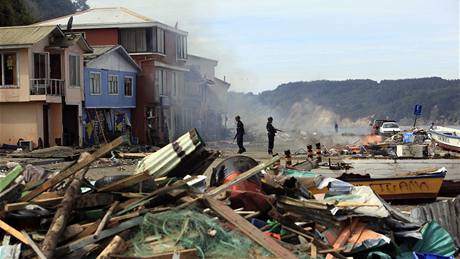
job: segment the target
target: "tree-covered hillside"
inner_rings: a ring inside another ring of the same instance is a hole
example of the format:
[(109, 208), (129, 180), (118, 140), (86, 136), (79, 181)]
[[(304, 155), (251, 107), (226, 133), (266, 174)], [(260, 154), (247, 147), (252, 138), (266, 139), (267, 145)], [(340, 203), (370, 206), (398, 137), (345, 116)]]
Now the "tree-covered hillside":
[[(243, 100), (255, 101), (283, 118), (291, 116), (293, 105), (303, 104), (304, 110), (315, 105), (336, 114), (337, 119), (347, 119), (356, 120), (364, 118), (388, 118), (397, 120), (412, 119), (414, 104), (423, 104), (423, 113), (422, 118), (425, 122), (452, 123), (456, 124), (460, 123), (460, 80), (446, 80), (438, 77), (428, 78), (392, 80), (385, 80), (378, 82), (371, 80), (320, 81), (302, 82), (291, 82), (279, 86), (274, 90), (262, 92), (258, 95), (247, 95)], [(242, 101), (243, 98), (230, 98), (230, 103), (233, 99)], [(308, 114), (307, 110), (302, 114)], [(296, 112), (300, 108), (296, 107)]]
[(40, 21), (41, 21), (71, 14), (77, 11), (88, 9), (87, 0), (15, 0), (0, 0), (0, 26), (4, 26), (25, 25)]

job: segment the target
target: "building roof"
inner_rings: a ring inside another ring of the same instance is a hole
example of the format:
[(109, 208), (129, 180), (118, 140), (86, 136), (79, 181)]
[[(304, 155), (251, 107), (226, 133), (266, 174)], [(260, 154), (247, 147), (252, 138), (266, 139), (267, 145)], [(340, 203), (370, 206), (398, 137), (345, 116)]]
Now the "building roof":
[(217, 66), (218, 61), (213, 59), (208, 58), (196, 55), (190, 54), (189, 54), (187, 55), (189, 60), (192, 59), (199, 59), (204, 60), (210, 62), (216, 63)]
[(229, 88), (231, 84), (228, 82), (223, 80), (216, 77), (215, 76), (214, 81), (224, 85), (228, 88), (227, 89)]
[(24, 26), (4, 27), (0, 27), (0, 48), (17, 47), (25, 47), (30, 46), (40, 41), (49, 35), (50, 33), (55, 32), (60, 34), (64, 36), (63, 32), (57, 26), (53, 26)]
[(139, 71), (141, 70), (137, 63), (136, 63), (124, 48), (120, 45), (102, 45), (98, 46), (92, 46), (93, 52), (88, 54), (84, 54), (84, 58), (85, 62), (90, 63), (95, 61), (102, 56), (105, 55), (109, 54), (113, 52), (117, 52), (122, 56), (134, 67)]
[(187, 34), (186, 32), (159, 22), (122, 7), (108, 7), (106, 8), (96, 8), (90, 9), (65, 16), (41, 22), (40, 22), (35, 25), (58, 25), (63, 29), (67, 29), (67, 24), (71, 16), (73, 16), (72, 29), (84, 29), (107, 28), (123, 28), (146, 27), (156, 26), (183, 34)]

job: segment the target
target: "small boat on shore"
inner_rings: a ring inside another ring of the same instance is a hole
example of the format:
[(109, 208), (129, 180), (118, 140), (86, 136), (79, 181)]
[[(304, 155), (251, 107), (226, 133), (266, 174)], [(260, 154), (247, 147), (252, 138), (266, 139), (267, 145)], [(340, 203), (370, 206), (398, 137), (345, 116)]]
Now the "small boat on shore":
[(367, 178), (362, 176), (356, 177), (344, 175), (338, 179), (352, 184), (356, 186), (369, 186), (379, 195), (385, 200), (424, 199), (434, 199), (437, 197), (442, 185), (446, 174), (446, 169), (430, 173), (411, 176), (403, 176), (384, 178)]
[[(381, 178), (372, 178), (368, 175), (348, 174), (344, 174), (336, 179), (358, 186), (368, 186), (372, 188), (374, 192), (375, 192), (385, 200), (407, 200), (407, 201), (415, 199), (436, 199), (443, 183), (447, 171), (444, 167), (433, 172), (414, 175), (401, 176)], [(320, 189), (316, 188), (311, 188), (310, 190), (313, 194), (324, 193), (328, 192), (328, 188), (324, 188)]]
[(433, 140), (441, 147), (447, 150), (453, 151), (460, 152), (460, 130), (459, 130), (452, 128), (437, 126), (436, 126), (428, 131), (432, 139)]

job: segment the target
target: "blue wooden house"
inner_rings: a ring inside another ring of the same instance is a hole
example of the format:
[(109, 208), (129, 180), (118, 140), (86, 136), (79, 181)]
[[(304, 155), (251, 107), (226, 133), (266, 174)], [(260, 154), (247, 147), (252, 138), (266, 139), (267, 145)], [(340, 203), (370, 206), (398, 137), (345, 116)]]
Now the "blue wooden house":
[(133, 111), (136, 107), (136, 77), (140, 69), (136, 63), (130, 56), (122, 46), (92, 46), (94, 53), (84, 55), (85, 64), (84, 73), (84, 111), (82, 116), (84, 128), (84, 140), (86, 145), (91, 145), (106, 142), (120, 135), (131, 133), (131, 122)]

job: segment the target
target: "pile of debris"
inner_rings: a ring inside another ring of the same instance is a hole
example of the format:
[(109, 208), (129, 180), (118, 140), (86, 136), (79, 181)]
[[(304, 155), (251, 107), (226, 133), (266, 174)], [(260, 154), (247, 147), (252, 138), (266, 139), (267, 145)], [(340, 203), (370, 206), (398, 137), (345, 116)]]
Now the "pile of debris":
[[(19, 164), (0, 180), (0, 200), (2, 204), (0, 224), (4, 241), (0, 249), (0, 258), (89, 258), (294, 258), (344, 258), (348, 257), (411, 258), (429, 253), (449, 257), (455, 255), (458, 250), (451, 235), (436, 222), (412, 218), (391, 207), (367, 186), (354, 186), (336, 179), (320, 178), (305, 171), (280, 167), (278, 155), (260, 164), (247, 156), (235, 156), (220, 162), (209, 175), (202, 175), (218, 155), (206, 149), (197, 131), (193, 130), (168, 145), (142, 157), (132, 175), (103, 177), (95, 181), (86, 181), (85, 174), (90, 165), (124, 143), (125, 139), (121, 137), (89, 154), (85, 152), (72, 164), (56, 173), (46, 174), (39, 170), (24, 169)], [(311, 188), (328, 188), (327, 192), (314, 195)]]

